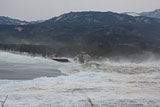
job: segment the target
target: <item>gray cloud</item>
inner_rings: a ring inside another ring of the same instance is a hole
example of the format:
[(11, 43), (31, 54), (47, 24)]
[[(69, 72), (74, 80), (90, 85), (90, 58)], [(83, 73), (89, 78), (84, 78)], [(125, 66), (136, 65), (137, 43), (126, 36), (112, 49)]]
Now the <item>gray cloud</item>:
[(0, 0), (0, 15), (3, 16), (7, 16), (24, 20), (29, 20), (27, 21), (36, 20), (47, 19), (58, 15), (72, 11), (106, 11), (123, 12), (132, 11), (130, 12), (135, 12), (150, 11), (155, 9), (160, 8), (160, 0)]

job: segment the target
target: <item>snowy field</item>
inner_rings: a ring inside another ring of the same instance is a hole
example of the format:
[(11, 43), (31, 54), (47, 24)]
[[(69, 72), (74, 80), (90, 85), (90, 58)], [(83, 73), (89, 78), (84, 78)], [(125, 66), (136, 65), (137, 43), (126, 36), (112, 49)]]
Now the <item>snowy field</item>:
[[(0, 80), (0, 100), (5, 99), (5, 96), (8, 95), (8, 98), (6, 102), (5, 107), (92, 107), (89, 101), (89, 98), (95, 107), (160, 107), (160, 62), (156, 61), (149, 61), (137, 64), (128, 62), (114, 62), (107, 60), (104, 61), (94, 62), (90, 62), (89, 64), (81, 65), (72, 62), (68, 64), (63, 64), (56, 62), (52, 62), (56, 68), (60, 70), (67, 75), (66, 76), (62, 75), (57, 77), (44, 77), (36, 78), (32, 80)], [(10, 54), (8, 58), (4, 61), (13, 61), (12, 55), (22, 63), (26, 63), (27, 59), (29, 63), (38, 63), (49, 64), (50, 60), (45, 59), (41, 58), (36, 58), (38, 59), (32, 61), (33, 57)], [(0, 60), (2, 60), (1, 56), (2, 56), (9, 53), (4, 52), (0, 52)]]

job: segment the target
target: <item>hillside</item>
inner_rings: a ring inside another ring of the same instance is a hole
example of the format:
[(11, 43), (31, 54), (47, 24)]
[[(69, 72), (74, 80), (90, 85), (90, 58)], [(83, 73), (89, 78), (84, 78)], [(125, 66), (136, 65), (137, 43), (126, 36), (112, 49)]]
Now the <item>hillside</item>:
[(43, 22), (42, 20), (34, 21), (33, 21), (27, 22), (29, 21), (24, 21), (16, 19), (10, 18), (11, 17), (0, 16), (0, 25), (24, 25), (37, 24)]
[(141, 16), (153, 18), (160, 19), (160, 9), (156, 9), (156, 10), (148, 12), (143, 12), (139, 13), (133, 12), (125, 12), (121, 14), (126, 14), (127, 15), (136, 17), (137, 16)]
[(148, 17), (160, 19), (160, 9), (156, 9), (156, 10), (149, 12), (144, 12), (140, 13), (140, 15)]
[(3, 16), (0, 16), (0, 25), (24, 25), (30, 23), (26, 21), (23, 21), (16, 19), (11, 18)]
[(58, 17), (55, 17), (38, 24), (30, 25), (0, 25), (0, 44), (17, 44), (36, 45), (30, 47), (36, 47), (42, 45), (46, 47), (46, 53), (53, 53), (64, 56), (65, 55), (75, 55), (82, 51), (85, 51), (93, 55), (99, 56), (103, 56), (120, 53), (124, 55), (132, 54), (137, 53), (144, 51), (158, 51), (160, 47), (160, 20), (152, 18), (144, 17), (140, 16), (138, 17), (134, 17), (127, 15), (110, 12), (73, 12), (65, 14)]

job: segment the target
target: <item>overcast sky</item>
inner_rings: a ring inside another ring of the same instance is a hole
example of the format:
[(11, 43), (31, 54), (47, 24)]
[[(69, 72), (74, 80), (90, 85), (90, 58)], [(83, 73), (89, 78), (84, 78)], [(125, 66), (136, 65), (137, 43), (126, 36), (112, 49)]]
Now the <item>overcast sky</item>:
[(160, 0), (0, 0), (0, 16), (7, 16), (18, 19), (30, 21), (37, 20), (41, 20), (48, 19), (52, 17), (58, 16), (58, 15), (72, 11), (104, 11), (123, 12), (136, 12), (149, 11), (154, 10), (160, 8)]

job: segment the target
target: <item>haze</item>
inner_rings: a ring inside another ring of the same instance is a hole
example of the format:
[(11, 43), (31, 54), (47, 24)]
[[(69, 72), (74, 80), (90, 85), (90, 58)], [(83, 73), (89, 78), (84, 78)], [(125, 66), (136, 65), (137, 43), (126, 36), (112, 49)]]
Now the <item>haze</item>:
[(77, 11), (104, 11), (123, 12), (135, 12), (150, 11), (160, 8), (160, 0), (0, 0), (0, 16), (7, 16), (18, 19), (30, 21), (37, 20), (43, 20), (48, 19), (52, 17), (58, 16), (58, 15), (72, 11), (76, 12)]

